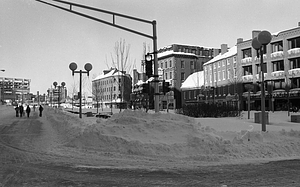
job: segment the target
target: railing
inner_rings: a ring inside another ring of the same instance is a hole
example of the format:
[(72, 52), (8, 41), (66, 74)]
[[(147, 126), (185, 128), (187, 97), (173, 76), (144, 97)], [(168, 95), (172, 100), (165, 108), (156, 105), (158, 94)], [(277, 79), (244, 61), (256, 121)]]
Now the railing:
[(274, 52), (270, 54), (271, 59), (273, 59), (282, 58), (284, 55), (283, 51), (276, 51), (278, 52)]
[(242, 76), (243, 83), (244, 82), (249, 82), (253, 81), (253, 75), (244, 75), (246, 76)]
[(290, 49), (286, 52), (288, 52), (288, 56), (291, 57), (295, 56), (300, 55), (300, 48), (292, 48), (294, 49)]

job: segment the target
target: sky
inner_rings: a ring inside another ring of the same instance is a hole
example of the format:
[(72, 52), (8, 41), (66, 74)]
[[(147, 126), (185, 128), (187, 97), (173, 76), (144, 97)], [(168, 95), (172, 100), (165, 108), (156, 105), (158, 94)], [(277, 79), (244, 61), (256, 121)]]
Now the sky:
[[(5, 72), (0, 71), (0, 77), (21, 78), (31, 79), (31, 92), (36, 94), (38, 90), (41, 94), (47, 93), (47, 89), (51, 87), (55, 81), (59, 84), (64, 81), (69, 91), (78, 86), (79, 74), (72, 75), (69, 64), (75, 62), (80, 70), (84, 70), (85, 63), (91, 63), (93, 67), (89, 77), (83, 73), (84, 89), (89, 92), (90, 83), (93, 78), (112, 66), (112, 58), (115, 54), (114, 49), (116, 41), (124, 40), (130, 46), (129, 57), (129, 63), (141, 72), (141, 61), (143, 57), (143, 48), (144, 42), (153, 51), (152, 40), (114, 27), (79, 16), (41, 3), (34, 0), (0, 0), (0, 70), (4, 68)], [(251, 39), (252, 30), (267, 30), (273, 33), (297, 27), (300, 20), (300, 0), (173, 0), (68, 0), (68, 1), (148, 20), (156, 20), (157, 24), (158, 49), (175, 43), (201, 46), (205, 47), (220, 48), (221, 44), (226, 44), (230, 47), (235, 46), (237, 38)], [(131, 21), (116, 17), (115, 23), (147, 34), (152, 36), (152, 25), (140, 22)], [(112, 16), (105, 14), (74, 8), (74, 10), (86, 13), (97, 18), (112, 22)], [(54, 4), (67, 7), (49, 0), (44, 0)]]

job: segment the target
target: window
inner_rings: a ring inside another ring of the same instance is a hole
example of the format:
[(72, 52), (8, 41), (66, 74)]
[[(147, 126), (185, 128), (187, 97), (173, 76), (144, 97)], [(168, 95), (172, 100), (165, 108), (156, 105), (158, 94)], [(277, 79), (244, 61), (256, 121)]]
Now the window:
[(213, 69), (216, 69), (216, 63), (213, 64)]
[(168, 79), (168, 76), (166, 75), (168, 75), (166, 71), (165, 75), (165, 79)]
[(280, 51), (283, 51), (283, 42), (281, 41), (277, 42), (271, 44), (272, 53)]
[(210, 74), (210, 83), (212, 83), (212, 74)]
[[(261, 70), (260, 64), (257, 64), (256, 66), (256, 70), (257, 74), (260, 74)], [(267, 73), (267, 64), (265, 63), (263, 63), (263, 72), (266, 73)]]
[(242, 55), (243, 58), (252, 57), (251, 52), (251, 48), (246, 48), (248, 49), (243, 49), (242, 52), (243, 57)]
[(273, 70), (274, 71), (284, 71), (284, 61), (282, 60), (278, 61), (276, 61), (272, 62)]
[(222, 67), (221, 66), (221, 61), (218, 61), (218, 68)]
[(288, 40), (289, 49), (298, 48), (300, 48), (300, 37), (296, 37), (298, 38), (293, 38)]
[(169, 63), (169, 67), (172, 67), (172, 61), (170, 59)]
[(230, 79), (230, 69), (228, 69), (227, 72), (227, 79)]
[(236, 63), (236, 56), (234, 56), (233, 59), (233, 63)]
[(167, 68), (167, 60), (165, 63), (165, 68)]
[(230, 59), (228, 57), (227, 62), (228, 67), (230, 64)]
[(190, 69), (194, 69), (194, 62), (192, 60), (190, 63)]
[(221, 73), (222, 72), (218, 71), (218, 81), (221, 81)]
[(233, 73), (234, 77), (237, 77), (237, 73), (236, 68), (233, 68)]
[(196, 54), (196, 50), (194, 49), (192, 49), (192, 53), (195, 54)]
[(222, 65), (224, 68), (226, 60), (222, 60)]
[(163, 63), (161, 63), (161, 67), (163, 70)]
[[(267, 46), (265, 45), (263, 45), (263, 54), (266, 54), (267, 52)], [(256, 50), (256, 53), (257, 57), (260, 57), (260, 50)]]
[(244, 66), (243, 68), (244, 72), (244, 75), (252, 75), (252, 65), (248, 66)]
[(181, 74), (181, 81), (184, 81), (185, 79), (185, 73), (183, 71)]
[(217, 78), (216, 76), (216, 72), (214, 72), (214, 82), (216, 82)]
[(172, 72), (170, 72), (170, 77), (168, 78), (172, 79)]
[(293, 69), (300, 68), (300, 58), (295, 58), (293, 59), (289, 59), (291, 69)]
[(181, 68), (184, 69), (185, 67), (184, 61), (181, 61)]
[(225, 80), (225, 70), (222, 71), (223, 76), (223, 80)]
[(209, 70), (212, 70), (212, 65), (209, 65)]

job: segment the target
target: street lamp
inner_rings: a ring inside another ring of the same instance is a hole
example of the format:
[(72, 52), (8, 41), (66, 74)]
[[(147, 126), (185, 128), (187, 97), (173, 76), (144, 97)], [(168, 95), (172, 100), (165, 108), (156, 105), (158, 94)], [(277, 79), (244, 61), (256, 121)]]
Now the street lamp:
[(263, 54), (264, 46), (265, 46), (271, 42), (272, 36), (269, 31), (261, 31), (258, 35), (258, 36), (252, 39), (252, 46), (255, 50), (259, 51), (260, 55), (260, 59), (261, 75), (261, 113), (262, 127), (262, 131), (266, 131), (265, 111), (265, 91), (264, 78), (264, 74), (263, 67), (264, 69), (263, 62)]
[(62, 92), (61, 89), (63, 89), (65, 85), (65, 82), (61, 82), (61, 85), (59, 86), (56, 85), (59, 84), (57, 82), (53, 82), (54, 87), (56, 88), (57, 86), (58, 89), (58, 101), (57, 99), (58, 107), (59, 109), (60, 105), (60, 98), (61, 100), (60, 96)]
[(89, 76), (89, 72), (91, 71), (92, 67), (93, 66), (89, 63), (86, 63), (84, 67), (84, 69), (87, 71), (78, 70), (80, 71), (75, 71), (77, 68), (77, 64), (74, 62), (73, 62), (69, 64), (69, 67), (72, 72), (73, 77), (74, 75), (74, 73), (79, 73), (80, 77), (79, 82), (80, 80), (79, 87), (79, 118), (82, 118), (82, 73), (87, 73), (87, 76)]

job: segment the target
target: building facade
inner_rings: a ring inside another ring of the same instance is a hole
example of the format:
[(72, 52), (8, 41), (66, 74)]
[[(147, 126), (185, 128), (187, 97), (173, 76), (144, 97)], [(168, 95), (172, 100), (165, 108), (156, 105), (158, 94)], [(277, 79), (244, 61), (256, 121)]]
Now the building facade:
[(162, 79), (170, 83), (170, 85), (173, 89), (173, 91), (170, 95), (171, 98), (169, 102), (173, 102), (174, 108), (181, 108), (181, 95), (180, 88), (187, 77), (193, 73), (199, 71), (203, 71), (203, 64), (211, 59), (220, 53), (221, 49), (208, 48), (197, 46), (187, 45), (173, 44), (162, 48), (158, 50), (158, 69), (161, 75), (162, 75)]
[[(263, 62), (264, 78), (266, 101), (266, 110), (286, 110), (294, 105), (299, 108), (300, 104), (300, 29), (300, 24), (298, 27), (272, 34), (272, 40), (268, 45), (264, 47)], [(255, 109), (260, 110), (260, 105), (261, 89), (260, 91), (261, 82), (260, 71), (261, 73), (260, 60), (258, 57), (258, 53), (251, 45), (252, 39), (245, 41), (240, 40), (240, 41), (237, 45), (237, 59), (241, 66), (243, 89), (243, 93), (247, 92), (247, 85), (252, 85), (253, 89), (251, 97), (251, 109)], [(256, 37), (260, 31), (252, 31), (252, 38)], [(242, 108), (245, 109), (246, 105), (246, 99), (244, 96), (242, 104)]]
[(125, 72), (120, 71), (115, 68), (112, 68), (108, 70), (104, 70), (103, 73), (92, 80), (93, 105), (95, 107), (97, 107), (97, 103), (100, 108), (104, 107), (111, 108), (111, 107), (116, 108), (122, 107), (123, 108), (128, 106), (130, 102), (130, 95), (132, 91), (132, 79), (130, 75)]
[(30, 90), (30, 84), (31, 80), (30, 79), (16, 78), (12, 78), (0, 77), (0, 97), (2, 102), (10, 102), (25, 103), (26, 101), (31, 99)]

